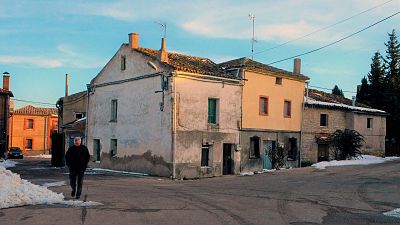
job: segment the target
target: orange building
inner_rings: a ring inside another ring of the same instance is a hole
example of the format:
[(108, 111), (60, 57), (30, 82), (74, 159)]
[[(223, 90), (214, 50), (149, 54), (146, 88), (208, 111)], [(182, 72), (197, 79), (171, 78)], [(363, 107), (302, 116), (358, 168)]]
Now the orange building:
[(58, 116), (58, 112), (56, 108), (44, 108), (34, 107), (29, 105), (22, 108), (15, 110), (11, 112), (10, 121), (9, 138), (10, 136), (9, 145), (11, 147), (18, 147), (24, 151), (40, 151), (48, 153), (51, 147), (51, 133), (56, 132), (57, 130)]

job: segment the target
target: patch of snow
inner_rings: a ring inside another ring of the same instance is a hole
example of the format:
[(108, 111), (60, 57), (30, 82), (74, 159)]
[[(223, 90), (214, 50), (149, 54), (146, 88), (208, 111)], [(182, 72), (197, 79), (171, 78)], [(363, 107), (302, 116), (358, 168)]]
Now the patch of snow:
[(42, 184), (42, 186), (47, 187), (54, 187), (65, 186), (66, 184), (66, 182), (64, 181), (60, 181), (58, 182), (54, 182), (46, 183)]
[(45, 154), (41, 154), (39, 155), (27, 156), (25, 157), (34, 158), (38, 158), (51, 159), (51, 156), (53, 155)]
[(97, 168), (93, 168), (90, 170), (97, 172), (95, 171), (106, 172), (111, 172), (116, 173), (127, 174), (132, 175), (145, 176), (149, 176), (148, 174), (142, 173), (133, 172), (125, 171), (114, 170), (108, 169)]
[(315, 105), (326, 106), (335, 107), (344, 108), (357, 111), (368, 112), (378, 113), (382, 113), (386, 114), (386, 112), (381, 110), (370, 108), (361, 107), (348, 105), (340, 103), (335, 103), (319, 101), (313, 99), (309, 97), (307, 99), (305, 96), (305, 103), (311, 105)]
[(101, 203), (92, 202), (74, 201), (69, 200), (69, 201), (64, 200), (64, 197), (62, 193), (56, 193), (50, 190), (46, 187), (33, 184), (26, 180), (20, 178), (20, 176), (6, 169), (2, 166), (0, 166), (0, 208), (8, 208), (12, 207), (28, 205), (45, 204), (62, 204), (70, 206), (83, 206), (81, 207), (100, 205)]
[(400, 157), (385, 157), (387, 158), (378, 157), (370, 155), (363, 155), (360, 157), (349, 160), (342, 160), (338, 161), (336, 160), (319, 162), (311, 166), (317, 169), (326, 169), (326, 167), (340, 166), (357, 165), (363, 165), (376, 164), (383, 163), (389, 161), (400, 159)]
[(0, 167), (7, 168), (11, 167), (15, 167), (16, 163), (17, 165), (18, 163), (11, 160), (0, 160)]
[(384, 215), (389, 216), (400, 218), (400, 208), (396, 208), (398, 209), (395, 209), (391, 211), (383, 213)]
[(254, 174), (254, 172), (244, 172), (240, 173), (240, 176), (253, 176)]

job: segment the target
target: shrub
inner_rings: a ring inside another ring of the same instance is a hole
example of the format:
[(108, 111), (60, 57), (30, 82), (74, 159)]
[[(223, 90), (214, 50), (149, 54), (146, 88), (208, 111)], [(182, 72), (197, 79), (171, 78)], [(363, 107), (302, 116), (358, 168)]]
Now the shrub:
[(333, 140), (332, 144), (333, 146), (333, 155), (335, 160), (342, 160), (349, 159), (353, 157), (360, 156), (361, 154), (360, 148), (363, 146), (364, 140), (362, 135), (356, 131), (354, 130), (346, 129), (344, 130), (337, 130), (332, 134)]

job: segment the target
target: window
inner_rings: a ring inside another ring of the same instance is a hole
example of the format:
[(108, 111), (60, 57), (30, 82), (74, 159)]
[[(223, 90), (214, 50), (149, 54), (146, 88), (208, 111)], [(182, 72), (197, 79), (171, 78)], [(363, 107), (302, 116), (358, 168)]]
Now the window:
[(26, 139), (25, 145), (25, 149), (28, 150), (32, 150), (33, 142), (33, 140), (31, 139)]
[(75, 113), (75, 119), (81, 119), (85, 117), (85, 113)]
[(368, 128), (372, 129), (373, 127), (373, 118), (367, 118), (367, 128)]
[(121, 70), (126, 70), (126, 58), (123, 54), (121, 57)]
[(287, 159), (290, 160), (295, 161), (297, 158), (297, 139), (293, 137), (294, 138), (289, 138), (289, 146)]
[(109, 121), (113, 122), (116, 122), (117, 120), (117, 111), (118, 103), (116, 99), (115, 99), (111, 101), (111, 120)]
[(100, 139), (94, 139), (93, 141), (93, 145), (94, 153), (96, 156), (96, 161), (100, 161), (101, 155)]
[(328, 115), (326, 114), (320, 114), (320, 126), (327, 127), (328, 125)]
[(255, 136), (250, 138), (250, 147), (249, 158), (260, 158), (260, 137)]
[(111, 139), (110, 146), (110, 156), (113, 157), (117, 155), (117, 139)]
[(268, 97), (260, 97), (259, 102), (259, 111), (260, 115), (268, 115), (268, 99), (269, 101)]
[(282, 85), (282, 78), (276, 77), (276, 79), (275, 84), (280, 85)]
[(291, 101), (287, 100), (285, 100), (284, 103), (284, 117), (291, 117)]
[(209, 160), (210, 146), (208, 145), (202, 145), (201, 154), (201, 167), (208, 167), (209, 165)]
[(27, 119), (26, 122), (25, 127), (26, 125), (26, 129), (33, 129), (34, 124), (34, 120), (32, 119)]
[(211, 124), (218, 124), (218, 99), (214, 99), (210, 98), (208, 100), (208, 123)]

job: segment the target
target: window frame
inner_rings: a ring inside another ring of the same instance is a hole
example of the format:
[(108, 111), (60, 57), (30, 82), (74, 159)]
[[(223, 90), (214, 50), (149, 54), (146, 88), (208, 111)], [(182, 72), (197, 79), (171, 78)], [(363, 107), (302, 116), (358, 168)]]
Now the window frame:
[[(111, 108), (110, 112), (111, 112), (110, 118), (110, 122), (117, 122), (118, 116), (118, 99), (112, 99), (111, 102)], [(114, 103), (115, 101), (115, 105)], [(114, 112), (115, 110), (115, 114)]]
[[(26, 139), (25, 137), (24, 146), (24, 150), (32, 151), (33, 149), (33, 138), (27, 137)], [(30, 148), (27, 148), (27, 146), (30, 139)]]
[(367, 129), (373, 129), (373, 118), (369, 117), (367, 119)]
[(283, 81), (283, 78), (281, 77), (275, 77), (275, 84), (278, 85), (282, 85)]
[(121, 63), (120, 67), (121, 65), (121, 71), (125, 71), (126, 69), (126, 56), (125, 55), (121, 55), (120, 65)]
[[(210, 148), (211, 150), (210, 145), (208, 145), (202, 144), (201, 149), (201, 155), (200, 162), (200, 166), (204, 168), (206, 167), (210, 167), (210, 151), (211, 153)], [(204, 153), (205, 149), (208, 152), (206, 152), (207, 154)], [(205, 157), (207, 158), (202, 158)]]
[[(292, 112), (292, 101), (287, 99), (285, 99), (284, 102), (283, 110), (283, 114), (284, 118), (291, 118)], [(289, 103), (289, 109), (288, 107), (289, 111), (289, 113), (287, 116), (286, 111), (286, 103)]]
[[(268, 116), (269, 114), (269, 97), (267, 96), (260, 95), (259, 98), (259, 115), (264, 116)], [(264, 111), (266, 108), (266, 112), (261, 111), (262, 108), (261, 105), (262, 100), (266, 100), (267, 104), (265, 109), (265, 103), (264, 106)]]
[[(33, 130), (34, 128), (34, 119), (32, 118), (26, 118), (25, 121), (25, 130)], [(31, 120), (32, 124), (31, 122), (32, 126), (30, 127), (29, 125)]]
[[(252, 136), (254, 137), (250, 137), (249, 155), (249, 159), (257, 159), (261, 158), (261, 153), (260, 155), (261, 149), (261, 138), (257, 136)], [(258, 151), (255, 144), (257, 143), (258, 147)]]
[[(320, 127), (328, 127), (329, 123), (329, 115), (326, 113), (320, 113)], [(322, 120), (322, 115), (325, 115), (325, 125), (321, 125), (322, 123), (321, 124)]]
[[(111, 139), (110, 140), (110, 157), (116, 157), (118, 153), (118, 139), (113, 138)], [(115, 142), (115, 149), (113, 149), (113, 145)]]
[[(219, 98), (208, 98), (208, 104), (207, 113), (208, 111), (207, 123), (211, 125), (218, 125), (219, 123)], [(214, 118), (215, 116), (215, 121), (211, 121), (209, 117), (213, 115), (210, 115), (210, 101), (213, 100), (215, 101), (215, 113)]]

